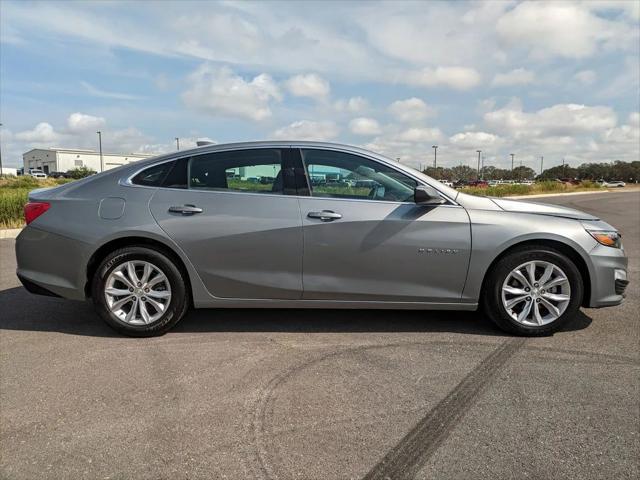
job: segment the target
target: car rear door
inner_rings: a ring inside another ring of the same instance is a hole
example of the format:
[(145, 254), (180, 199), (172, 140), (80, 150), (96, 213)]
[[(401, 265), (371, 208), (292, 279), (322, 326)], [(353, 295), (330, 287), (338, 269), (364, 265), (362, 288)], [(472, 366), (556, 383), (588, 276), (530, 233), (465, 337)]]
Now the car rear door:
[(301, 217), (293, 179), (293, 168), (290, 162), (290, 148), (253, 148), (249, 149), (206, 153), (181, 160), (178, 169), (189, 180), (177, 181), (177, 185), (186, 184), (175, 188), (175, 181), (167, 181), (164, 188), (159, 188), (150, 202), (150, 210), (160, 226), (184, 251), (195, 267), (209, 292), (216, 297), (250, 299), (299, 299), (302, 294), (302, 251), (303, 245)]
[[(376, 160), (346, 152), (309, 148), (300, 150), (310, 182), (311, 197), (300, 197), (304, 236), (304, 256), (303, 267), (304, 299), (367, 301), (430, 302), (459, 302), (465, 282), (470, 254), (471, 242), (469, 218), (464, 208), (451, 202), (444, 205), (421, 206), (413, 203), (413, 189), (418, 182), (402, 172)], [(331, 178), (331, 183), (322, 179)]]

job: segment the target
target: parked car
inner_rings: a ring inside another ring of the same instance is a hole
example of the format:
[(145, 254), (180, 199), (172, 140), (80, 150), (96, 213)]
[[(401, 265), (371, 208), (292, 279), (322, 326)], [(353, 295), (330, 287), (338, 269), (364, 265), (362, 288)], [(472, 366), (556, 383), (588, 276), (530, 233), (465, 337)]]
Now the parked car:
[(572, 185), (578, 185), (582, 182), (578, 179), (566, 178), (559, 178), (561, 179), (557, 179), (557, 181), (565, 184)]
[(35, 168), (31, 168), (30, 170), (29, 168), (27, 175), (40, 179), (46, 179), (47, 175), (43, 170)]
[(604, 187), (611, 188), (621, 188), (626, 186), (626, 183), (622, 181), (618, 180), (613, 180), (615, 181), (609, 181), (602, 184)]
[(477, 187), (484, 188), (489, 186), (489, 184), (487, 181), (481, 180), (474, 180), (467, 183), (467, 186), (473, 187)]
[(452, 182), (448, 180), (439, 180), (442, 184), (449, 187), (454, 187), (453, 182)]
[[(164, 334), (182, 318), (190, 306), (197, 308), (366, 308), (440, 310), (482, 310), (502, 329), (522, 336), (553, 333), (574, 317), (580, 307), (606, 307), (621, 304), (627, 283), (627, 261), (617, 229), (592, 215), (559, 206), (467, 195), (450, 188), (413, 169), (375, 153), (355, 147), (325, 143), (286, 141), (211, 145), (144, 160), (65, 185), (31, 192), (25, 210), (26, 226), (16, 240), (17, 275), (28, 291), (79, 300), (90, 297), (99, 315), (116, 330), (135, 337)], [(329, 192), (311, 185), (309, 170), (338, 169), (347, 176), (367, 179), (376, 187)], [(267, 168), (276, 168), (273, 183), (228, 182), (225, 171), (238, 168), (248, 177)]]

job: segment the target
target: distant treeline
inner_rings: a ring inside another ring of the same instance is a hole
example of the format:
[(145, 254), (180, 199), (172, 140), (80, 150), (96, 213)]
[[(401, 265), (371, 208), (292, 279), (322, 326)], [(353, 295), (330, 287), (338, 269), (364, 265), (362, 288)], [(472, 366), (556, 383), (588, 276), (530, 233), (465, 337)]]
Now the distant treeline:
[[(485, 166), (481, 171), (481, 177), (485, 180), (551, 180), (565, 178), (596, 181), (602, 179), (607, 181), (620, 180), (633, 183), (640, 180), (640, 161), (626, 162), (616, 161), (611, 163), (584, 163), (577, 167), (573, 167), (567, 164), (556, 166), (546, 169), (539, 175), (532, 168), (524, 166), (515, 167), (513, 171), (509, 169), (503, 169), (492, 166)], [(453, 181), (462, 180), (474, 180), (478, 177), (477, 170), (465, 165), (450, 168), (440, 167), (428, 167), (422, 172), (436, 179)]]

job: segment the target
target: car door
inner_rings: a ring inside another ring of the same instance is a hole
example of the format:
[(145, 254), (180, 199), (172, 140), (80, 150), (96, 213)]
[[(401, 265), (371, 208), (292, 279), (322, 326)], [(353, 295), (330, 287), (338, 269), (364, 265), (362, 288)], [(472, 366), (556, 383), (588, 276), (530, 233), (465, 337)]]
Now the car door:
[(302, 236), (301, 217), (289, 158), (292, 150), (276, 148), (256, 148), (200, 154), (177, 162), (175, 168), (179, 173), (170, 172), (151, 200), (150, 209), (161, 228), (182, 248), (195, 267), (209, 292), (216, 297), (250, 299), (299, 299), (302, 294)]
[(311, 195), (299, 198), (303, 220), (304, 244), (303, 276), (304, 299), (364, 301), (456, 302), (460, 300), (466, 277), (471, 245), (469, 218), (465, 210), (452, 202), (434, 206), (416, 205), (413, 200), (413, 189), (418, 184), (416, 180), (380, 161), (346, 152), (315, 148), (304, 148), (300, 150), (308, 179)]

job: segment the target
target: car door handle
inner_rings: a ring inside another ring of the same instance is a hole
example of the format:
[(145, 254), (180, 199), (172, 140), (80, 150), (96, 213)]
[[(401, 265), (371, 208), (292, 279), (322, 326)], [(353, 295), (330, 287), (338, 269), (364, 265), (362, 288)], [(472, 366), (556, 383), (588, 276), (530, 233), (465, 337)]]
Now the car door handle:
[(171, 206), (168, 211), (172, 213), (180, 213), (184, 215), (190, 215), (203, 212), (202, 208), (197, 207), (194, 205), (187, 204), (182, 206)]
[(343, 218), (341, 214), (328, 210), (324, 210), (320, 212), (310, 212), (306, 215), (310, 218), (315, 218), (319, 219), (324, 222), (327, 222)]

